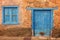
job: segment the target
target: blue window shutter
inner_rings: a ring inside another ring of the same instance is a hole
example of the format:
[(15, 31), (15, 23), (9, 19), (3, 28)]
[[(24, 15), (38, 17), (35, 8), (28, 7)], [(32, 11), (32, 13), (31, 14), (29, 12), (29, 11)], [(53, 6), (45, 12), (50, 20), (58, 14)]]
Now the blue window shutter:
[(16, 7), (4, 7), (3, 10), (3, 24), (17, 24), (18, 22), (18, 8)]
[(6, 10), (4, 12), (5, 20), (4, 18), (5, 22), (5, 23), (9, 23), (10, 19), (9, 9), (7, 8), (3, 9)]
[(13, 23), (17, 23), (18, 22), (17, 17), (18, 19), (17, 13), (18, 15), (17, 8), (12, 8), (12, 19)]

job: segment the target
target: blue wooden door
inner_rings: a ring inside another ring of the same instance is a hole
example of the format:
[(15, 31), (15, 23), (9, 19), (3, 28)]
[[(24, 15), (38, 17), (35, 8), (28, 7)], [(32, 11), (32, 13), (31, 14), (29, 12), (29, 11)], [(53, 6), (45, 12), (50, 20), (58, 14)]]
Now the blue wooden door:
[(41, 36), (41, 34), (39, 33), (43, 32), (44, 34), (44, 36), (49, 36), (51, 32), (53, 25), (53, 15), (51, 11), (52, 10), (34, 10), (33, 13), (33, 27), (34, 35), (37, 36)]

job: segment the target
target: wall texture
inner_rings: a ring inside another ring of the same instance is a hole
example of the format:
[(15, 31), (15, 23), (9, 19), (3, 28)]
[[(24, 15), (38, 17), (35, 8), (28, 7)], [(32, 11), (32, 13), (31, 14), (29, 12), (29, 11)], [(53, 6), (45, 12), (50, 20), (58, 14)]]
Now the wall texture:
[(54, 11), (54, 27), (59, 28), (60, 28), (60, 13), (59, 15), (60, 11), (60, 0), (54, 0), (56, 1), (51, 0), (51, 2), (55, 3), (58, 7), (58, 9)]
[[(26, 4), (25, 0), (1, 0), (0, 5), (0, 14), (1, 12), (0, 17), (0, 25), (2, 29), (9, 28), (19, 27), (22, 28), (20, 27), (29, 28), (31, 27), (31, 15), (29, 11), (27, 9), (26, 11), (27, 2)], [(18, 15), (19, 13), (18, 18), (19, 18), (18, 21), (19, 19), (19, 24), (17, 25), (3, 25), (2, 22), (2, 7), (5, 6), (18, 6), (19, 8), (19, 10)], [(3, 26), (5, 27), (2, 27)]]
[[(43, 8), (48, 8), (46, 7), (50, 8), (55, 7), (57, 4), (59, 9), (54, 12), (54, 26), (57, 26), (55, 27), (60, 26), (59, 23), (60, 25), (59, 19), (60, 21), (59, 15), (60, 17), (59, 12), (60, 14), (60, 2), (59, 4), (60, 1), (58, 0), (58, 2), (57, 0), (55, 5), (55, 2), (55, 1), (51, 1), (47, 0), (49, 1), (43, 0), (45, 1), (41, 0), (0, 0), (0, 27), (1, 25), (0, 29), (1, 27), (0, 31), (2, 29), (11, 28), (18, 27), (22, 28), (20, 27), (27, 28), (31, 28), (31, 11), (26, 9), (28, 7), (36, 7), (40, 8), (38, 7)], [(19, 8), (19, 14), (18, 12), (19, 16), (19, 24), (17, 25), (3, 25), (2, 22), (2, 7), (5, 6), (18, 6)], [(7, 27), (2, 27), (2, 26), (6, 26)]]

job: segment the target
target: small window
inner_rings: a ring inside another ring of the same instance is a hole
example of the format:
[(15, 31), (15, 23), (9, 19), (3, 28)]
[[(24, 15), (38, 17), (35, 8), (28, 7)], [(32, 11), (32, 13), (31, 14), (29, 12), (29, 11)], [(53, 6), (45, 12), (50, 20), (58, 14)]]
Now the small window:
[(17, 24), (18, 22), (18, 7), (3, 7), (3, 24)]

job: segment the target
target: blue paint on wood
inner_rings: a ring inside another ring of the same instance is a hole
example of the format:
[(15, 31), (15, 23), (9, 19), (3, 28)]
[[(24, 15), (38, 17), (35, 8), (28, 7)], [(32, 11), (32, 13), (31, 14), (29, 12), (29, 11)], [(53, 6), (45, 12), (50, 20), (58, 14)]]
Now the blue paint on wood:
[(38, 10), (36, 9), (41, 10), (54, 10), (58, 9), (58, 7), (50, 8), (34, 8), (28, 7), (27, 10)]
[(43, 32), (46, 34), (43, 36), (50, 36), (53, 26), (53, 9), (40, 9), (36, 8), (38, 9), (34, 8), (36, 9), (32, 9), (32, 28), (34, 32), (34, 36), (42, 36), (38, 33)]
[[(52, 19), (51, 18), (51, 11), (49, 10), (35, 10), (34, 12), (35, 16), (34, 14), (35, 17), (35, 21), (34, 19), (35, 23), (34, 26), (35, 24), (35, 36), (37, 36), (41, 35), (38, 33), (43, 32), (46, 34), (44, 35), (49, 35), (52, 27), (51, 24)], [(39, 34), (40, 35), (38, 35), (38, 34)]]
[(6, 7), (7, 6), (4, 7), (3, 8), (3, 24), (18, 24), (18, 7), (14, 7), (16, 6), (12, 7), (8, 7), (10, 6)]

